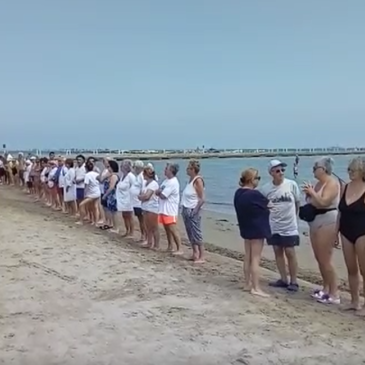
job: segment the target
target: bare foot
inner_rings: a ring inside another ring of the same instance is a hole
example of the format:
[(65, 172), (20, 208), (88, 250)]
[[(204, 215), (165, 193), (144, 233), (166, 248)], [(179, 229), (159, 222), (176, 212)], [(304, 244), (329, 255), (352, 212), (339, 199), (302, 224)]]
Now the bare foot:
[(341, 308), (342, 311), (360, 311), (362, 307), (361, 306), (360, 304), (352, 303), (348, 305), (346, 305), (342, 307)]
[(179, 250), (175, 251), (174, 252), (173, 250), (172, 255), (176, 256), (180, 256), (183, 255), (183, 251)]
[(120, 233), (118, 229), (110, 229), (110, 232), (117, 234), (119, 234)]
[(365, 317), (365, 309), (363, 306), (361, 309), (356, 311), (356, 315), (360, 317)]
[(83, 225), (83, 222), (82, 221), (78, 221), (74, 224), (79, 225)]
[(253, 295), (261, 297), (266, 298), (270, 297), (270, 295), (266, 293), (259, 289), (260, 290), (251, 289), (250, 293)]
[(194, 260), (193, 263), (196, 264), (204, 264), (205, 262), (205, 260), (203, 259), (196, 259), (198, 260)]
[(148, 248), (152, 248), (151, 245), (152, 244), (146, 243), (143, 244), (139, 247), (150, 249)]
[(246, 292), (251, 292), (252, 288), (252, 287), (251, 285), (246, 283), (245, 285), (244, 283), (243, 291)]

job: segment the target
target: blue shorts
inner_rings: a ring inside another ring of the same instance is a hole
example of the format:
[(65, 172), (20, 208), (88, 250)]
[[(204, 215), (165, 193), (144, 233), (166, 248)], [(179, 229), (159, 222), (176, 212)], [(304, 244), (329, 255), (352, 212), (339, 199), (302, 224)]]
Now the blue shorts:
[(79, 200), (83, 200), (84, 198), (84, 188), (77, 188), (76, 191), (76, 198), (79, 202)]
[(279, 234), (274, 234), (269, 238), (267, 240), (268, 245), (272, 246), (285, 247), (292, 247), (299, 246), (300, 240), (300, 239), (299, 235), (285, 236), (283, 236)]

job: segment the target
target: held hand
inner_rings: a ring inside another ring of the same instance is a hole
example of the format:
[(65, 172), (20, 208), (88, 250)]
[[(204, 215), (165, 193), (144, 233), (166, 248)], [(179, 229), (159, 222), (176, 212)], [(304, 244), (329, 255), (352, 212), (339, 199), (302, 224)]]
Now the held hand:
[(161, 194), (162, 190), (161, 189), (157, 189), (155, 192), (155, 195), (158, 196)]
[(199, 213), (200, 209), (201, 208), (195, 207), (197, 208), (194, 208), (192, 212), (193, 216), (197, 215)]
[(269, 208), (267, 209), (272, 209), (274, 206), (274, 204), (270, 201), (269, 200), (267, 207)]
[(341, 243), (340, 238), (338, 233), (337, 231), (334, 235), (333, 240), (334, 247), (337, 249), (340, 249), (341, 247)]
[(308, 183), (304, 183), (306, 184), (303, 184), (302, 189), (305, 194), (309, 195), (309, 196), (314, 194), (315, 192), (313, 187), (312, 184)]

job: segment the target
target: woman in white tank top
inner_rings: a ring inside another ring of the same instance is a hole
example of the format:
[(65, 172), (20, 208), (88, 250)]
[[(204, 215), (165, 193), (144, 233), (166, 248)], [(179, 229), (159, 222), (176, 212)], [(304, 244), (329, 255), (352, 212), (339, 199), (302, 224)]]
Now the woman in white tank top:
[(319, 302), (326, 304), (340, 304), (340, 300), (338, 292), (338, 284), (337, 277), (332, 262), (333, 249), (338, 242), (337, 221), (338, 212), (337, 207), (339, 202), (340, 192), (340, 185), (337, 179), (331, 176), (333, 167), (333, 160), (327, 156), (316, 161), (313, 167), (313, 172), (315, 177), (318, 181), (314, 187), (308, 183), (304, 185), (303, 190), (306, 195), (306, 200), (309, 205), (313, 206), (318, 210), (313, 221), (308, 222), (310, 231), (310, 238), (314, 255), (318, 263), (319, 268), (323, 281), (323, 289), (315, 291), (311, 296)]
[(187, 173), (190, 178), (182, 194), (181, 204), (182, 206), (182, 215), (188, 238), (193, 248), (193, 253), (192, 260), (196, 263), (204, 263), (204, 249), (201, 225), (201, 208), (204, 203), (204, 182), (202, 178), (199, 174), (200, 170), (200, 163), (196, 160), (191, 160), (188, 165), (187, 169)]

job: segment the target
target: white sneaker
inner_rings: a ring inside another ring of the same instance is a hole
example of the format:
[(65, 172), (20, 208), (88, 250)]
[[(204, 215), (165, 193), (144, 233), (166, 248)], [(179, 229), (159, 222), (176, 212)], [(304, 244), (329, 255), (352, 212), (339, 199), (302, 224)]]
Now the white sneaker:
[(341, 297), (336, 298), (332, 297), (327, 294), (325, 294), (319, 299), (317, 299), (318, 302), (324, 304), (335, 304), (337, 305), (341, 303), (340, 298)]
[(312, 294), (311, 292), (311, 297), (314, 299), (321, 299), (324, 295), (325, 294), (323, 290), (316, 289), (318, 290), (314, 290)]

